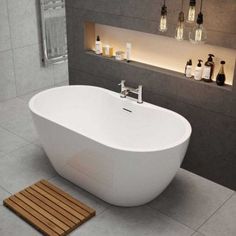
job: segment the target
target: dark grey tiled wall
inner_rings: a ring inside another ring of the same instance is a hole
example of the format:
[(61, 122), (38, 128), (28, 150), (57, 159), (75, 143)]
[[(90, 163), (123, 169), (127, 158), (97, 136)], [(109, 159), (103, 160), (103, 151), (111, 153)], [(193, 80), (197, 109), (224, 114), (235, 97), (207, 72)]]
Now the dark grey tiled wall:
[[(193, 129), (193, 133), (191, 143), (182, 167), (226, 186), (236, 189), (236, 81), (233, 88), (226, 87), (220, 88), (211, 84), (189, 80), (184, 78), (182, 74), (169, 71), (154, 67), (133, 62), (129, 64), (99, 57), (84, 51), (84, 22), (94, 22), (151, 33), (158, 34), (159, 13), (162, 0), (76, 0), (67, 0), (67, 21), (69, 53), (69, 64), (70, 84), (86, 84), (104, 87), (118, 92), (120, 88), (116, 85), (124, 78), (130, 86), (136, 86), (143, 83), (144, 89), (144, 100), (173, 110), (185, 116), (191, 122)], [(209, 35), (209, 42), (213, 44), (228, 47), (235, 48), (236, 30), (234, 26), (236, 22), (236, 17), (234, 13), (236, 9), (236, 1), (232, 0), (207, 0), (205, 6), (210, 10), (205, 11), (206, 18), (205, 20)], [(179, 4), (175, 1), (169, 1), (169, 20), (170, 24), (168, 33), (171, 37), (174, 31), (177, 14), (179, 10)], [(219, 23), (219, 19), (223, 21)]]

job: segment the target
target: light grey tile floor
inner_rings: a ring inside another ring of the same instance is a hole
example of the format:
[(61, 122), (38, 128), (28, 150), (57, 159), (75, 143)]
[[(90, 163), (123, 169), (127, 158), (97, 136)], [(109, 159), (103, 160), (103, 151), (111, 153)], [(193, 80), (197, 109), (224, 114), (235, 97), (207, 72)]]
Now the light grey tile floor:
[(235, 194), (214, 214), (199, 230), (199, 231), (208, 236), (220, 236), (224, 235), (231, 236), (235, 236), (236, 234), (236, 194)]
[(143, 206), (141, 207), (131, 208), (127, 208), (111, 207), (100, 215), (92, 220), (72, 234), (73, 236), (78, 235), (89, 236), (93, 235), (100, 236), (108, 235), (115, 236), (134, 236), (141, 235), (152, 236), (156, 235), (161, 236), (188, 236), (192, 234), (193, 230), (181, 224), (151, 208), (147, 206)]
[[(150, 203), (144, 206), (133, 208), (123, 208), (113, 207), (57, 175), (48, 160), (40, 145), (38, 138), (28, 107), (28, 101), (37, 91), (17, 98), (0, 103), (0, 201), (9, 196), (9, 193), (14, 193), (43, 178), (48, 179), (53, 183), (90, 206), (96, 209), (98, 215), (72, 233), (72, 236), (76, 235), (87, 236), (93, 235), (122, 236), (140, 236), (147, 235), (154, 236), (159, 235), (172, 236), (236, 236), (235, 222), (236, 216), (236, 195), (234, 191), (212, 182), (182, 169), (178, 172), (176, 177), (167, 189), (160, 196)], [(30, 226), (12, 213), (0, 203), (0, 236), (19, 235), (30, 236), (41, 235)], [(68, 83), (61, 83), (56, 86), (66, 85)]]
[(10, 193), (6, 191), (6, 190), (1, 187), (0, 188), (0, 206), (3, 205), (3, 200), (11, 195), (10, 194)]
[(196, 232), (191, 236), (204, 236), (204, 235), (198, 232)]
[(56, 175), (56, 174), (44, 152), (41, 148), (33, 144), (28, 144), (28, 145), (18, 149), (13, 152), (9, 153), (5, 156), (0, 159), (0, 171), (1, 175), (0, 182), (0, 186), (12, 193), (18, 192), (26, 186), (32, 184), (37, 181), (41, 179), (47, 179), (52, 177)]
[(83, 202), (93, 208), (96, 209), (96, 213), (97, 215), (104, 211), (105, 209), (109, 207), (109, 205), (103, 201), (95, 197), (89, 193), (76, 186), (75, 185), (59, 176), (53, 177), (55, 178), (50, 179), (50, 182), (54, 184), (63, 190), (70, 194), (74, 197), (81, 200)]
[(3, 236), (40, 236), (41, 234), (14, 214), (3, 206), (0, 206), (0, 235)]
[(27, 144), (27, 142), (23, 139), (18, 136), (15, 135), (0, 127), (0, 150), (1, 152), (6, 153), (10, 152)]
[(163, 194), (162, 194), (152, 202), (151, 201), (150, 206), (157, 209), (161, 212), (185, 224), (194, 229), (196, 229), (214, 213), (216, 209), (222, 205), (226, 200), (228, 200), (233, 193), (233, 191), (227, 188), (196, 175), (182, 169), (177, 173), (176, 177)]

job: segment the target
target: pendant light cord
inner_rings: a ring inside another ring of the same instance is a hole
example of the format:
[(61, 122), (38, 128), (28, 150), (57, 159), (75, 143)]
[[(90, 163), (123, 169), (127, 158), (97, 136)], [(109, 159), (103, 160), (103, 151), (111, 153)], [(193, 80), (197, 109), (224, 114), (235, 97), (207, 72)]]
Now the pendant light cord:
[(183, 11), (183, 8), (184, 0), (182, 0), (181, 7), (181, 11)]
[(200, 12), (202, 12), (202, 8), (203, 0), (201, 0), (200, 8)]

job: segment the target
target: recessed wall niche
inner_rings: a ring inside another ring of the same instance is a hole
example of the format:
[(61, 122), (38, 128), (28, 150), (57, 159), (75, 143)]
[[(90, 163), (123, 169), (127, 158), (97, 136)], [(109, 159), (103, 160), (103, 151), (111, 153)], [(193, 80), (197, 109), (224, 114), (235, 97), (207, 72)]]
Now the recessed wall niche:
[(222, 60), (226, 61), (225, 69), (226, 79), (226, 84), (231, 85), (233, 84), (235, 67), (236, 51), (235, 49), (226, 48), (207, 44), (195, 45), (186, 40), (182, 41), (177, 41), (176, 39), (164, 36), (152, 34), (105, 25), (88, 22), (85, 25), (85, 50), (94, 50), (94, 44), (96, 39), (96, 35), (99, 35), (103, 44), (108, 44), (114, 48), (114, 52), (120, 50), (125, 51), (126, 42), (132, 42), (132, 60), (142, 63), (172, 71), (183, 73), (187, 60), (192, 59), (193, 63), (193, 68), (197, 65), (198, 59), (202, 59), (204, 64), (208, 57), (209, 52), (210, 53), (215, 55), (215, 71), (213, 79), (214, 81), (215, 79), (220, 67), (220, 61)]

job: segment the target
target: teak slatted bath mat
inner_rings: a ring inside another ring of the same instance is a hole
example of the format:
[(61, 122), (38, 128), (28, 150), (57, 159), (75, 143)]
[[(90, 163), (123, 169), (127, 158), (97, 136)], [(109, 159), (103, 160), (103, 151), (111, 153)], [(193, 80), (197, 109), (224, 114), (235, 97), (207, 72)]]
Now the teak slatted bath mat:
[(96, 214), (95, 210), (92, 209), (74, 198), (60, 189), (45, 180), (41, 180), (18, 193), (11, 196), (3, 201), (5, 206), (9, 208), (14, 212), (41, 232), (45, 235), (51, 236), (55, 236), (66, 235), (72, 231), (80, 225), (88, 220)]

